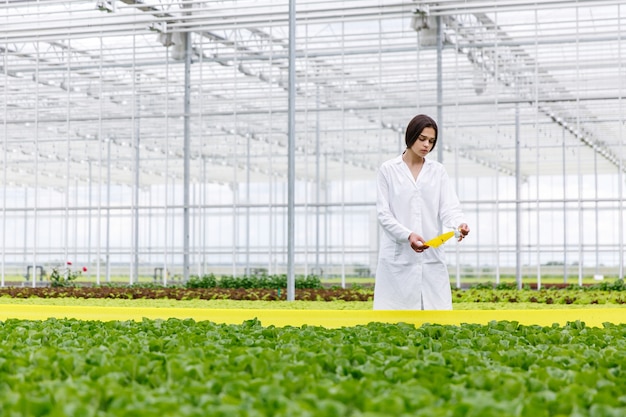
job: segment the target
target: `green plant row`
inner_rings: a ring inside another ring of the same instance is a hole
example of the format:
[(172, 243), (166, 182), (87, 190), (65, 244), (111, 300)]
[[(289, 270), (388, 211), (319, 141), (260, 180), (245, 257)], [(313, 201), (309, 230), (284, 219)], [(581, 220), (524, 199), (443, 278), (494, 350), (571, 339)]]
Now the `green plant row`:
[[(281, 289), (249, 288), (192, 288), (170, 287), (132, 287), (126, 286), (78, 287), (73, 286), (69, 287), (8, 287), (0, 288), (0, 297), (21, 298), (75, 298), (87, 299), (91, 298), (112, 299), (126, 299), (133, 300), (144, 299), (148, 300), (153, 299), (190, 300), (196, 299), (205, 300), (254, 300), (271, 301), (287, 299), (287, 292)], [(299, 289), (295, 291), (295, 299), (305, 301), (367, 301), (372, 299), (373, 295), (371, 291), (346, 289), (322, 289)]]
[[(626, 282), (622, 279), (617, 279), (613, 280), (609, 280), (587, 285), (569, 284), (544, 284), (545, 289), (558, 290), (568, 290), (607, 291), (626, 291)], [(468, 288), (473, 289), (485, 289), (508, 290), (513, 290), (517, 289), (517, 283), (513, 282), (501, 282), (497, 284), (490, 282), (480, 283), (473, 284)], [(525, 284), (521, 287), (528, 290), (532, 289), (531, 284)]]
[[(288, 278), (286, 274), (275, 275), (259, 274), (238, 277), (234, 276), (224, 276), (218, 277), (212, 273), (201, 276), (192, 275), (187, 282), (180, 284), (173, 284), (168, 286), (178, 287), (182, 286), (186, 288), (194, 289), (201, 288), (217, 288), (270, 289), (287, 288)], [(54, 268), (50, 278), (50, 286), (55, 287), (74, 287), (79, 286), (78, 279), (83, 271), (76, 272), (71, 269), (71, 263), (61, 272)], [(302, 289), (317, 289), (322, 288), (320, 277), (312, 275), (294, 277), (294, 282), (295, 288)], [(131, 287), (152, 288), (162, 287), (163, 285), (157, 282), (151, 283), (139, 283), (131, 285)], [(116, 287), (127, 287), (130, 285), (123, 283), (108, 283), (101, 286)]]
[[(212, 274), (200, 276), (192, 276), (187, 283), (183, 284), (187, 288), (240, 288), (249, 289), (253, 288), (258, 289), (283, 289), (287, 288), (288, 280), (287, 275), (282, 274), (280, 275), (255, 275), (239, 277), (231, 276), (222, 276), (219, 278)], [(294, 286), (298, 289), (316, 289), (323, 288), (319, 277), (312, 275), (306, 276), (296, 276), (294, 280)]]
[(626, 304), (626, 293), (621, 291), (610, 291), (594, 289), (586, 289), (579, 287), (563, 290), (564, 289), (555, 290), (551, 289), (545, 290), (527, 290), (483, 288), (474, 288), (466, 290), (453, 289), (453, 303), (471, 302), (476, 303), (528, 303), (551, 304), (579, 304), (583, 305), (598, 304)]
[(5, 417), (38, 416), (90, 417), (125, 416), (277, 416), (315, 416), (542, 417), (559, 415), (605, 417), (626, 415), (626, 354), (626, 326), (606, 324), (604, 328), (589, 328), (579, 321), (560, 327), (523, 326), (513, 322), (493, 322), (488, 325), (426, 326), (379, 324), (338, 329), (314, 327), (265, 327), (255, 319), (235, 326), (175, 319), (137, 322), (106, 322), (50, 319), (46, 321), (8, 320), (0, 323), (0, 415)]
[[(0, 287), (0, 297), (21, 298), (43, 298), (95, 299), (148, 300), (166, 299), (173, 300), (239, 300), (262, 301), (278, 301), (287, 299), (287, 293), (284, 289), (248, 288), (192, 288), (152, 286), (122, 286), (78, 287)], [(618, 291), (586, 290), (582, 289), (556, 290), (504, 290), (477, 288), (466, 290), (453, 289), (452, 294), (453, 303), (496, 304), (535, 304), (580, 305), (609, 304), (622, 305), (626, 304), (626, 293)], [(374, 290), (362, 288), (332, 288), (306, 289), (295, 290), (295, 299), (303, 301), (372, 301)]]

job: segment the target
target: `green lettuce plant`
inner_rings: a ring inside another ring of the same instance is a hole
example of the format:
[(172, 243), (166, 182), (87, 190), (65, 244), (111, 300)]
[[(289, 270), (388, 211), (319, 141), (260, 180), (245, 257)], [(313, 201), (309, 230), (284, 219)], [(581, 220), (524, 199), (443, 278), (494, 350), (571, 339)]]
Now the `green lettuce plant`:
[(108, 417), (133, 416), (187, 417), (196, 416), (355, 417), (412, 416), (431, 417), (540, 417), (563, 416), (598, 417), (623, 416), (626, 412), (626, 354), (626, 325), (606, 324), (598, 329), (577, 321), (563, 326), (527, 326), (511, 321), (494, 321), (487, 325), (465, 324), (458, 326), (371, 323), (367, 325), (334, 329), (312, 326), (278, 328), (264, 325), (255, 318), (234, 326), (180, 319), (107, 322), (51, 319), (44, 321), (8, 320), (0, 324), (0, 416)]

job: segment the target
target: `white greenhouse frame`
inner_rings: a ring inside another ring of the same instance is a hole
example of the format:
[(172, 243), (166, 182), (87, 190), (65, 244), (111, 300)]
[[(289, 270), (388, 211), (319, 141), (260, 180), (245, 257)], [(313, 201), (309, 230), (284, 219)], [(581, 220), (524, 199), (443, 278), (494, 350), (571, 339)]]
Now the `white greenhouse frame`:
[(375, 213), (375, 178), (378, 165), (402, 151), (404, 126), (417, 112), (430, 114), (440, 123), (440, 141), (432, 157), (441, 160), (452, 177), (473, 231), (461, 245), (447, 244), (450, 268), (455, 284), (514, 275), (519, 285), (555, 275), (580, 285), (586, 277), (624, 278), (624, 161), (626, 154), (626, 5), (617, 0), (546, 1), (502, 0), (329, 1), (83, 0), (0, 0), (0, 180), (2, 184), (0, 274), (2, 287), (18, 280), (36, 286), (42, 271), (69, 261), (88, 268), (87, 277), (98, 284), (123, 274), (132, 283), (144, 279), (165, 283), (207, 273), (238, 276), (255, 272), (274, 274), (315, 274), (325, 277), (371, 276), (376, 266), (379, 230)]

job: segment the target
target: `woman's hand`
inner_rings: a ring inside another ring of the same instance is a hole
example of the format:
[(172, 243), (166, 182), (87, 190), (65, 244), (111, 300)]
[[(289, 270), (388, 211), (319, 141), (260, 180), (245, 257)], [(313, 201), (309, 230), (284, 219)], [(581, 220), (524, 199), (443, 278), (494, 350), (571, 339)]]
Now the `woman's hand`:
[(463, 240), (465, 236), (467, 236), (468, 235), (470, 231), (469, 226), (465, 223), (463, 223), (459, 226), (458, 231), (459, 229), (459, 235), (458, 240), (459, 242)]
[(424, 251), (426, 249), (430, 247), (424, 244), (425, 241), (424, 238), (417, 234), (412, 232), (409, 236), (409, 238), (408, 239), (411, 247), (415, 252), (420, 253)]

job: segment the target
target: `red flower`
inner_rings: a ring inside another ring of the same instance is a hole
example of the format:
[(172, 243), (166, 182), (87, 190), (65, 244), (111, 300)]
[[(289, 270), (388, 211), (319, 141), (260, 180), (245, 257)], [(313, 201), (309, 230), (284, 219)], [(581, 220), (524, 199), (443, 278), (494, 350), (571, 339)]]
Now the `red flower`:
[(83, 267), (82, 269), (84, 273), (85, 272), (87, 271), (87, 267)]
[(72, 263), (71, 261), (67, 261), (67, 265), (70, 265), (71, 267)]

